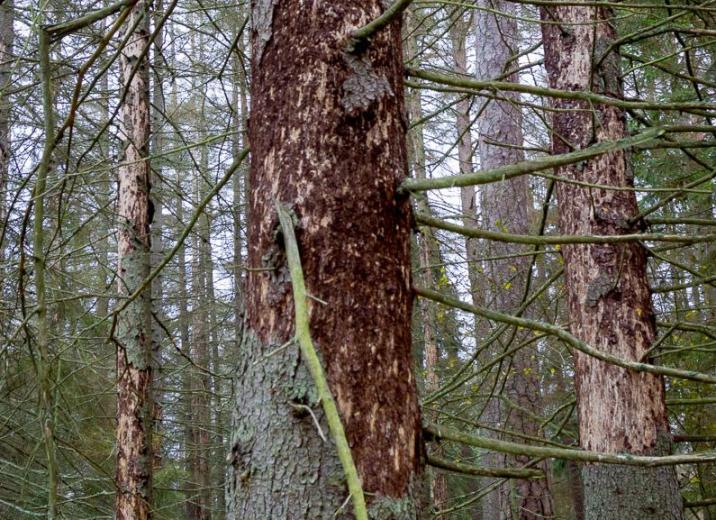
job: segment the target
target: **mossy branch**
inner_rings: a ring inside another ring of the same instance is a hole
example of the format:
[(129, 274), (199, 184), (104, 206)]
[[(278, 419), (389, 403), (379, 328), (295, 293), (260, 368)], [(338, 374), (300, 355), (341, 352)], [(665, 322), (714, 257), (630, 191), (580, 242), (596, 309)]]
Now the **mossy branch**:
[(682, 235), (658, 233), (637, 233), (618, 235), (571, 235), (539, 236), (514, 234), (458, 225), (431, 216), (423, 213), (416, 213), (415, 218), (417, 223), (452, 232), (471, 238), (478, 238), (510, 243), (541, 245), (584, 244), (601, 244), (643, 241), (650, 241), (671, 242), (687, 244), (691, 244), (716, 241), (716, 234), (696, 235)]
[(96, 22), (102, 19), (112, 15), (124, 8), (136, 4), (138, 0), (120, 0), (120, 1), (100, 9), (91, 11), (85, 15), (81, 17), (61, 23), (45, 27), (46, 32), (56, 41), (68, 34), (75, 32)]
[(415, 288), (415, 293), (419, 296), (499, 322), (547, 333), (560, 339), (570, 347), (580, 351), (585, 354), (600, 360), (626, 369), (712, 384), (716, 383), (716, 377), (702, 372), (674, 368), (627, 360), (594, 348), (578, 338), (562, 327), (537, 320), (522, 318), (476, 306), (471, 305), (429, 289)]
[(521, 468), (498, 468), (478, 467), (445, 459), (431, 455), (427, 455), (427, 463), (431, 466), (453, 472), (467, 475), (476, 476), (500, 478), (514, 478), (523, 479), (544, 478), (544, 473), (540, 470)]
[(615, 454), (574, 449), (527, 445), (464, 433), (448, 428), (432, 424), (424, 425), (424, 430), (436, 438), (508, 454), (561, 459), (592, 463), (614, 464), (635, 466), (650, 467), (703, 463), (708, 463), (716, 461), (716, 451), (707, 451), (698, 453), (660, 456), (652, 456), (625, 454)]
[(326, 418), (330, 432), (335, 441), (339, 459), (343, 467), (350, 495), (353, 502), (355, 517), (359, 520), (369, 520), (362, 486), (340, 418), (337, 407), (332, 395), (318, 355), (311, 339), (307, 300), (308, 298), (291, 213), (277, 201), (276, 206), (282, 230), (288, 264), (291, 278), (295, 311), (295, 318), (296, 336), (298, 340), (302, 358), (306, 364), (315, 384)]
[(375, 34), (389, 24), (403, 13), (412, 2), (414, 0), (395, 0), (380, 16), (363, 26), (352, 32), (347, 47), (347, 52), (354, 52), (358, 49), (362, 48), (369, 39)]
[(706, 115), (711, 115), (709, 111), (716, 110), (716, 104), (702, 101), (658, 102), (635, 100), (626, 100), (586, 91), (570, 91), (505, 81), (482, 81), (453, 74), (445, 74), (413, 68), (408, 68), (406, 72), (413, 77), (444, 85), (471, 90), (476, 92), (485, 91), (509, 91), (560, 99), (572, 99), (592, 103), (618, 107), (624, 109), (643, 110), (678, 111), (693, 112)]
[(546, 169), (573, 164), (588, 160), (608, 152), (626, 149), (637, 145), (646, 143), (663, 135), (665, 131), (661, 128), (655, 127), (634, 136), (619, 140), (601, 142), (593, 146), (568, 153), (552, 156), (547, 156), (503, 166), (490, 170), (430, 179), (406, 179), (402, 184), (400, 189), (405, 191), (414, 192), (437, 189), (468, 186), (486, 184), (505, 180)]

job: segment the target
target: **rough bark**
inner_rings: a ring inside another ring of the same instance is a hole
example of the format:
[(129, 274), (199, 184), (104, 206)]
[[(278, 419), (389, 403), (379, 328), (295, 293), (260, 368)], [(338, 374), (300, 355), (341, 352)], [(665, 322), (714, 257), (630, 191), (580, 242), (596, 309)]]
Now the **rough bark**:
[(417, 518), (416, 496), (423, 463), (419, 413), (411, 357), (410, 202), (395, 193), (406, 172), (400, 21), (394, 21), (353, 54), (345, 51), (349, 33), (382, 13), (381, 1), (305, 4), (294, 0), (278, 3), (259, 1), (253, 3), (252, 113), (248, 128), (252, 155), (248, 265), (268, 269), (248, 273), (246, 330), (236, 370), (236, 397), (228, 489), (229, 509), (231, 518), (315, 518), (350, 517), (344, 480), (332, 442), (322, 443), (313, 418), (327, 431), (313, 385), (293, 343), (283, 346), (293, 335), (294, 322), (288, 270), (277, 230), (276, 200), (292, 207), (297, 219), (297, 234), (308, 293), (327, 303), (311, 302), (311, 330), (336, 401), (373, 518)]
[[(150, 226), (152, 210), (150, 198), (150, 171), (147, 159), (150, 134), (149, 81), (147, 60), (140, 57), (148, 42), (147, 5), (141, 2), (133, 8), (127, 28), (140, 20), (121, 53), (121, 79), (125, 90), (120, 112), (124, 150), (123, 160), (119, 167), (118, 222), (118, 293), (125, 296), (133, 294), (149, 274), (150, 260)], [(117, 347), (117, 385), (118, 401), (117, 414), (116, 519), (145, 519), (151, 516), (152, 459), (151, 430), (153, 416), (151, 394), (152, 370), (151, 364), (152, 344), (150, 290), (144, 290), (118, 314), (115, 336)], [(140, 64), (133, 76), (135, 64)]]
[[(646, 274), (646, 251), (640, 243), (630, 242), (619, 244), (565, 245), (563, 251), (572, 333), (599, 350), (630, 360), (640, 360), (656, 337), (655, 321)], [(664, 454), (671, 451), (662, 377), (630, 371), (576, 353), (576, 384), (579, 412), (580, 443), (583, 448), (613, 453)], [(622, 99), (623, 89), (620, 81), (618, 57), (614, 52), (604, 56), (615, 36), (615, 29), (608, 21), (614, 17), (609, 9), (580, 6), (542, 8), (543, 32), (546, 66), (551, 87), (577, 91), (589, 91)], [(669, 468), (633, 468), (588, 464), (583, 470), (585, 493), (585, 518), (606, 520), (626, 518), (682, 519), (682, 504), (674, 470)], [(616, 235), (638, 231), (638, 225), (627, 224), (638, 212), (634, 192), (587, 188), (561, 183), (557, 187), (561, 233), (573, 235)], [(592, 105), (576, 100), (553, 100), (554, 106), (564, 111), (554, 113), (552, 145), (555, 155), (582, 148), (599, 141), (622, 138), (626, 135), (625, 113), (615, 106)], [(633, 180), (627, 152), (615, 151), (583, 163), (557, 168), (557, 176), (598, 184), (631, 187)]]
[[(506, 81), (518, 82), (519, 78), (513, 71), (517, 63), (510, 60), (519, 50), (515, 5), (507, 2), (488, 0), (480, 0), (478, 4), (487, 10), (477, 10), (477, 55), (476, 80), (489, 80), (504, 77)], [(522, 126), (522, 116), (516, 93), (502, 93), (506, 100), (486, 100), (478, 120), (480, 169), (492, 169), (524, 160)], [(528, 177), (521, 176), (485, 185), (481, 194), (483, 229), (529, 235), (530, 199)], [(533, 479), (510, 482), (509, 486), (502, 486), (486, 497), (486, 517), (491, 518), (516, 518), (525, 519), (550, 518), (553, 514), (553, 507), (547, 479)], [(512, 313), (518, 308), (525, 293), (531, 262), (530, 257), (516, 257), (487, 261), (485, 268), (489, 306)], [(495, 391), (503, 391), (522, 408), (531, 412), (539, 412), (540, 401), (539, 369), (533, 349), (523, 349), (507, 360), (504, 365), (509, 373), (503, 385), (498, 369)], [(524, 416), (522, 412), (508, 409), (497, 399), (493, 398), (488, 402), (485, 420), (506, 429), (537, 437), (537, 426), (532, 418)], [(524, 247), (505, 242), (484, 241), (484, 252), (486, 257), (502, 257), (526, 252)], [(490, 454), (491, 464), (498, 467), (510, 464), (525, 464), (529, 458)], [(518, 343), (526, 339), (526, 335), (508, 331), (500, 339), (497, 348), (501, 352), (514, 342)], [(489, 13), (488, 8), (504, 14)]]

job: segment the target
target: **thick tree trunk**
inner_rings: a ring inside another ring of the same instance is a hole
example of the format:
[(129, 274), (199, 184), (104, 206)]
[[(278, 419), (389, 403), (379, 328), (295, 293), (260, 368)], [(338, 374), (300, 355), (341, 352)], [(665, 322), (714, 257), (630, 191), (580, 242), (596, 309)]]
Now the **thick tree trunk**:
[[(571, 329), (576, 336), (602, 351), (630, 360), (640, 360), (656, 337), (654, 316), (646, 274), (646, 252), (642, 244), (631, 242), (620, 244), (569, 245), (563, 247)], [(576, 357), (576, 382), (579, 411), (580, 445), (586, 449), (614, 453), (663, 454), (670, 452), (671, 442), (664, 398), (664, 383), (660, 376), (624, 370), (579, 353)], [(546, 65), (551, 86), (559, 89), (593, 91), (619, 98), (623, 96), (617, 54), (602, 56), (616, 36), (609, 21), (614, 17), (609, 9), (578, 6), (565, 6), (542, 9), (544, 44)], [(682, 505), (674, 468), (646, 468), (594, 464), (583, 467), (585, 494), (585, 515), (586, 519), (682, 519)], [(614, 235), (637, 232), (639, 227), (627, 224), (638, 212), (634, 192), (586, 188), (559, 182), (557, 189), (561, 233), (572, 235)], [(552, 147), (556, 154), (587, 147), (595, 142), (622, 138), (626, 133), (625, 114), (617, 108), (564, 99), (554, 101), (554, 106), (562, 111), (554, 113)], [(596, 184), (631, 187), (633, 180), (627, 153), (620, 150), (580, 164), (557, 168), (558, 176)]]
[[(142, 1), (134, 8), (126, 27), (131, 27), (141, 18), (121, 53), (121, 78), (126, 93), (121, 107), (122, 137), (124, 144), (124, 156), (119, 168), (118, 225), (118, 262), (119, 294), (126, 296), (134, 293), (149, 274), (150, 250), (150, 228), (152, 208), (149, 196), (150, 186), (148, 155), (150, 124), (148, 60), (139, 57), (148, 43), (147, 6)], [(151, 309), (150, 290), (145, 290), (119, 314), (115, 335), (117, 346), (117, 386), (118, 398), (117, 421), (116, 514), (117, 519), (144, 519), (151, 517), (152, 473), (151, 427), (153, 419), (151, 393), (152, 372), (151, 361), (152, 352)], [(131, 77), (132, 69), (139, 63), (136, 73)]]
[[(478, 80), (490, 80), (504, 76), (507, 81), (518, 82), (517, 73), (510, 73), (518, 64), (510, 59), (520, 50), (514, 4), (481, 0), (479, 4), (485, 8), (476, 12), (477, 40), (477, 59), (476, 76)], [(517, 94), (501, 93), (508, 101), (486, 100), (478, 120), (480, 169), (489, 170), (524, 160), (522, 126), (522, 116), (519, 105), (511, 101), (519, 101)], [(487, 185), (483, 188), (481, 201), (484, 229), (529, 235), (530, 199), (528, 177), (523, 176)], [(487, 518), (518, 518), (527, 520), (549, 518), (553, 516), (553, 506), (547, 479), (517, 480), (488, 495), (486, 505)], [(504, 312), (513, 312), (518, 308), (525, 293), (531, 262), (527, 256), (491, 260), (486, 263), (489, 305)], [(537, 359), (533, 349), (522, 349), (506, 362), (509, 374), (503, 388), (498, 371), (497, 391), (501, 386), (506, 395), (524, 409), (536, 413), (540, 412), (540, 390)], [(532, 436), (538, 436), (537, 425), (520, 411), (508, 410), (498, 399), (494, 398), (488, 403), (485, 420), (506, 429)], [(486, 257), (504, 257), (526, 252), (525, 247), (507, 243), (486, 241), (484, 249)], [(497, 347), (500, 352), (526, 339), (525, 335), (510, 331), (501, 337)], [(492, 454), (490, 458), (496, 466), (527, 463), (529, 459)], [(493, 9), (505, 14), (497, 15), (486, 8)], [(510, 497), (510, 487), (514, 495)]]
[(291, 206), (297, 217), (298, 238), (308, 292), (317, 299), (311, 302), (311, 333), (320, 353), (371, 511), (371, 518), (412, 519), (418, 516), (416, 503), (423, 463), (420, 422), (412, 364), (410, 330), (412, 295), (410, 284), (410, 206), (407, 197), (397, 196), (397, 188), (406, 174), (400, 22), (396, 20), (352, 54), (345, 49), (349, 33), (379, 15), (383, 6), (379, 0), (311, 5), (293, 0), (279, 3), (256, 1), (253, 6), (252, 115), (248, 126), (252, 155), (248, 265), (267, 269), (248, 273), (246, 330), (236, 372), (236, 397), (228, 489), (230, 518), (350, 518), (346, 486), (333, 443), (321, 441), (316, 422), (328, 432), (312, 381), (295, 345), (284, 345), (294, 332), (290, 278), (277, 227), (276, 200)]

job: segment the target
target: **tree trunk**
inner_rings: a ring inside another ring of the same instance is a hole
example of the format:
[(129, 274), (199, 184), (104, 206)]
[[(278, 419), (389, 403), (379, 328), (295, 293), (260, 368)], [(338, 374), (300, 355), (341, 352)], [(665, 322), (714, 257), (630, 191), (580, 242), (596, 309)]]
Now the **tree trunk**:
[[(519, 38), (514, 4), (481, 0), (478, 4), (486, 9), (477, 11), (477, 62), (476, 75), (478, 80), (490, 80), (504, 76), (507, 81), (519, 82), (517, 73), (508, 73), (518, 65), (510, 59), (519, 52)], [(478, 119), (480, 169), (489, 170), (524, 160), (521, 109), (514, 101), (520, 101), (516, 93), (500, 93), (509, 99), (502, 101), (487, 99)], [(529, 221), (531, 206), (528, 177), (520, 176), (509, 180), (488, 184), (483, 188), (481, 201), (484, 229), (529, 235)], [(516, 480), (510, 483), (514, 496), (510, 496), (509, 487), (503, 486), (486, 497), (487, 518), (518, 518), (526, 520), (549, 518), (553, 516), (553, 507), (547, 479)], [(531, 265), (530, 257), (525, 256), (490, 260), (485, 264), (489, 298), (488, 305), (505, 312), (514, 312), (521, 303), (527, 287)], [(538, 365), (534, 349), (520, 350), (506, 362), (508, 374), (503, 391), (522, 408), (539, 414), (541, 404)], [(536, 437), (538, 433), (534, 420), (515, 410), (508, 411), (498, 399), (492, 398), (486, 408), (487, 421), (513, 431)], [(509, 243), (486, 241), (484, 249), (486, 257), (504, 257), (526, 252), (525, 248)], [(501, 337), (497, 347), (501, 353), (512, 344), (524, 341), (528, 337), (515, 331), (508, 331)], [(527, 457), (508, 457), (498, 454), (491, 454), (490, 458), (496, 466), (528, 463)], [(498, 383), (494, 388), (499, 388), (500, 375), (498, 370)], [(501, 14), (490, 12), (488, 8), (496, 10)]]
[[(422, 338), (422, 349), (425, 366), (425, 390), (429, 393), (439, 389), (439, 379), (436, 371), (439, 357), (436, 333), (436, 304), (428, 299), (419, 300)], [(436, 265), (440, 263), (439, 245), (432, 229), (427, 226), (420, 228), (416, 242), (419, 249), (420, 282), (426, 287), (435, 287), (435, 278), (433, 274)], [(407, 137), (409, 161), (414, 178), (426, 179), (425, 152), (422, 124), (412, 127)], [(429, 475), (432, 504), (435, 510), (441, 510), (447, 505), (448, 495), (446, 476), (442, 471), (432, 470)], [(408, 114), (408, 121), (412, 123), (422, 119), (421, 94), (420, 89), (413, 89), (408, 94), (406, 102)], [(406, 17), (410, 35), (406, 44), (406, 53), (408, 59), (417, 52), (417, 38), (415, 32), (414, 13), (410, 11)], [(419, 194), (416, 198), (416, 207), (421, 213), (432, 214), (426, 194)], [(436, 445), (430, 448), (439, 451), (440, 447)], [(437, 417), (434, 413), (430, 420), (436, 421)]]
[[(631, 242), (620, 244), (564, 245), (563, 252), (572, 333), (597, 349), (628, 360), (640, 360), (655, 339), (656, 329), (646, 272), (646, 251), (640, 243)], [(580, 445), (586, 449), (613, 453), (662, 454), (670, 452), (671, 441), (664, 397), (664, 384), (660, 376), (626, 370), (578, 353), (576, 357), (576, 383), (579, 412)], [(579, 6), (542, 8), (545, 57), (550, 84), (554, 88), (577, 91), (591, 91), (619, 98), (623, 97), (617, 53), (603, 57), (616, 35), (609, 21), (614, 17), (610, 9)], [(673, 467), (652, 468), (591, 464), (583, 468), (585, 492), (585, 518), (605, 520), (626, 518), (681, 519), (683, 507)], [(614, 235), (637, 232), (639, 226), (627, 224), (638, 212), (635, 192), (593, 189), (559, 182), (557, 189), (561, 233), (572, 235)], [(554, 100), (553, 130), (552, 147), (556, 154), (587, 147), (595, 142), (622, 138), (626, 135), (625, 113), (617, 108), (566, 99)], [(557, 176), (596, 184), (633, 187), (633, 178), (627, 153), (619, 150), (580, 164), (557, 168)]]
[[(209, 465), (209, 439), (210, 417), (209, 407), (211, 391), (209, 373), (210, 332), (208, 286), (208, 267), (207, 263), (209, 238), (209, 221), (207, 213), (203, 211), (197, 223), (192, 258), (192, 275), (191, 279), (192, 301), (192, 323), (191, 356), (194, 365), (190, 367), (191, 375), (191, 445), (191, 473), (192, 497), (189, 509), (191, 520), (210, 520), (211, 495)], [(202, 200), (206, 193), (204, 177), (208, 171), (208, 148), (202, 145), (201, 150), (200, 171), (196, 172), (194, 182), (194, 201)], [(199, 116), (199, 141), (203, 141), (207, 136), (204, 113), (205, 105), (203, 96), (195, 111)]]
[[(245, 303), (244, 291), (245, 287), (243, 272), (243, 248), (242, 233), (248, 223), (248, 200), (246, 196), (248, 192), (248, 170), (242, 163), (238, 172), (232, 179), (234, 232), (233, 236), (234, 278), (234, 320), (235, 346), (237, 353), (240, 346), (243, 330)], [(239, 157), (242, 149), (248, 145), (247, 126), (248, 117), (247, 82), (243, 57), (245, 46), (245, 36), (241, 34), (237, 43), (238, 51), (234, 56), (234, 76), (232, 96), (232, 101), (234, 118), (232, 122), (232, 128), (237, 132), (232, 139), (232, 154), (235, 159)], [(239, 22), (246, 16), (243, 6), (239, 11)]]
[[(150, 260), (150, 226), (153, 209), (149, 197), (150, 185), (148, 157), (150, 130), (149, 85), (147, 58), (140, 58), (148, 42), (147, 4), (140, 2), (133, 9), (126, 27), (132, 27), (139, 21), (121, 53), (121, 77), (125, 90), (125, 97), (121, 107), (122, 137), (124, 144), (124, 156), (119, 168), (118, 223), (118, 262), (119, 294), (125, 296), (133, 294), (149, 274)], [(151, 308), (150, 290), (143, 290), (118, 316), (115, 337), (117, 345), (117, 386), (118, 398), (117, 421), (116, 514), (117, 519), (145, 519), (151, 516), (152, 475), (151, 430), (153, 416), (151, 394), (152, 373), (151, 360), (152, 353)], [(132, 69), (139, 63), (135, 74), (131, 77)]]
[[(163, 159), (164, 140), (161, 124), (165, 112), (164, 93), (164, 66), (160, 65), (164, 59), (162, 55), (164, 42), (163, 28), (159, 26), (165, 14), (163, 0), (156, 0), (154, 4), (153, 20), (154, 30), (157, 31), (153, 44), (153, 54), (152, 117), (151, 154), (158, 157), (151, 160), (150, 186), (152, 190), (153, 212), (151, 235), (151, 245), (150, 268), (156, 266), (161, 262), (164, 250), (163, 239), (163, 199), (165, 191), (163, 184)], [(158, 393), (152, 396), (154, 444), (152, 448), (154, 468), (160, 468), (162, 461), (160, 428), (163, 414), (162, 408), (163, 396)], [(162, 387), (162, 341), (164, 333), (161, 327), (155, 325), (152, 329), (152, 366), (154, 381), (153, 386), (156, 390)], [(153, 279), (151, 286), (151, 302), (153, 319), (163, 323), (165, 319), (163, 309), (164, 296), (163, 274), (161, 273)]]
[[(7, 0), (0, 4), (0, 222), (5, 227), (6, 211), (6, 200), (7, 180), (9, 171), (11, 138), (11, 113), (10, 115), (11, 105), (9, 92), (11, 85), (13, 63), (14, 21), (14, 7), (13, 0)], [(0, 245), (0, 300), (3, 299), (7, 278), (4, 273), (5, 246), (4, 241)], [(2, 332), (9, 321), (0, 313), (0, 332)]]
[(248, 128), (252, 152), (248, 265), (267, 269), (248, 272), (246, 329), (236, 372), (236, 396), (228, 491), (230, 518), (351, 518), (343, 474), (334, 449), (321, 441), (316, 421), (327, 431), (314, 386), (294, 344), (283, 346), (293, 335), (294, 325), (290, 278), (277, 229), (276, 200), (290, 205), (298, 220), (298, 238), (308, 292), (318, 300), (311, 301), (311, 327), (371, 510), (371, 518), (416, 519), (423, 460), (419, 413), (411, 355), (410, 204), (396, 190), (406, 174), (405, 123), (403, 119), (403, 74), (399, 20), (391, 23), (351, 54), (345, 48), (349, 33), (379, 15), (383, 9), (380, 0), (309, 5), (291, 0), (279, 3), (256, 1), (253, 7), (252, 113)]

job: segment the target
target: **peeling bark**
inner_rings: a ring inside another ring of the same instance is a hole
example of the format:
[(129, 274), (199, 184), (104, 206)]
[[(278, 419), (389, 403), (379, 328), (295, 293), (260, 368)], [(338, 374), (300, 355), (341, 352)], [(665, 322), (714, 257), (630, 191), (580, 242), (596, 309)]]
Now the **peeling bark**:
[[(477, 3), (486, 9), (476, 11), (477, 39), (477, 80), (490, 80), (504, 76), (507, 81), (518, 83), (519, 79), (516, 73), (510, 73), (518, 64), (510, 59), (520, 51), (515, 5), (503, 1), (481, 0)], [(519, 101), (519, 93), (503, 93), (506, 100), (486, 100), (478, 120), (480, 169), (488, 170), (524, 161), (521, 108), (515, 102)], [(530, 191), (527, 175), (485, 185), (481, 194), (483, 229), (529, 235)], [(547, 479), (524, 479), (511, 482), (486, 497), (485, 510), (487, 518), (517, 518), (527, 520), (550, 518), (554, 511)], [(530, 257), (516, 257), (487, 262), (485, 270), (489, 305), (504, 312), (514, 312), (520, 305), (526, 290), (531, 262)], [(534, 349), (522, 349), (505, 362), (509, 372), (502, 390), (522, 408), (531, 412), (540, 413), (541, 397), (538, 375), (539, 369)], [(538, 436), (537, 426), (531, 418), (518, 411), (508, 409), (497, 399), (491, 399), (486, 408), (485, 420), (499, 427), (533, 436)], [(524, 247), (507, 242), (485, 241), (484, 254), (489, 257), (501, 257), (526, 252)], [(529, 458), (490, 454), (491, 466), (498, 467), (527, 463)], [(526, 340), (526, 335), (510, 331), (500, 338), (498, 348), (500, 353), (511, 345)], [(497, 388), (503, 384), (498, 370)], [(497, 10), (499, 15), (487, 9)]]
[[(407, 198), (397, 197), (397, 188), (406, 174), (405, 125), (403, 118), (403, 71), (398, 20), (380, 32), (360, 54), (347, 54), (344, 43), (351, 32), (382, 13), (380, 1), (305, 4), (295, 0), (273, 4), (269, 41), (260, 49), (267, 28), (255, 28), (252, 67), (252, 113), (248, 128), (252, 154), (248, 265), (270, 269), (248, 273), (246, 330), (236, 373), (236, 397), (227, 499), (231, 518), (316, 518), (349, 517), (344, 479), (332, 443), (323, 444), (313, 418), (327, 430), (313, 385), (294, 344), (274, 351), (292, 337), (294, 326), (290, 283), (277, 225), (275, 200), (290, 206), (298, 218), (297, 234), (308, 292), (327, 303), (311, 303), (311, 331), (324, 366), (374, 518), (416, 519), (416, 500), (423, 463), (420, 424), (411, 354), (410, 206)], [(254, 17), (263, 7), (254, 2)]]
[[(151, 211), (148, 154), (150, 122), (148, 65), (146, 58), (139, 59), (148, 42), (147, 4), (141, 2), (133, 8), (127, 27), (132, 27), (139, 17), (139, 23), (122, 50), (120, 66), (125, 95), (120, 114), (122, 123), (121, 134), (124, 145), (124, 158), (119, 167), (118, 222), (118, 264), (119, 294), (126, 296), (136, 291), (149, 273), (150, 261), (150, 233)], [(153, 415), (151, 394), (152, 370), (151, 298), (149, 290), (145, 290), (118, 315), (115, 337), (117, 348), (117, 385), (118, 399), (117, 416), (116, 519), (145, 519), (151, 517), (152, 457), (151, 435)], [(139, 66), (132, 77), (131, 72), (138, 62)]]
[[(630, 360), (640, 360), (656, 337), (655, 321), (646, 274), (646, 251), (638, 242), (615, 244), (565, 245), (563, 251), (572, 333), (599, 350)], [(652, 374), (629, 371), (578, 353), (576, 357), (576, 382), (579, 411), (580, 445), (586, 449), (612, 453), (667, 454), (671, 449), (662, 378)], [(542, 8), (542, 20), (553, 22), (542, 26), (546, 66), (551, 87), (579, 91), (590, 91), (619, 99), (623, 97), (617, 53), (602, 56), (616, 36), (610, 9), (579, 6)], [(631, 468), (615, 466), (589, 465), (583, 469), (585, 492), (585, 518), (605, 520), (627, 518), (680, 519), (684, 513), (673, 468)], [(561, 233), (573, 235), (616, 235), (639, 231), (638, 225), (631, 226), (626, 223), (639, 212), (634, 192), (587, 188), (561, 183), (557, 187)], [(564, 99), (552, 101), (560, 111), (553, 115), (552, 153), (559, 154), (586, 147), (596, 142), (623, 138), (626, 134), (625, 114), (620, 108)], [(627, 152), (616, 150), (580, 164), (557, 168), (557, 176), (596, 184), (633, 187), (633, 180)]]

